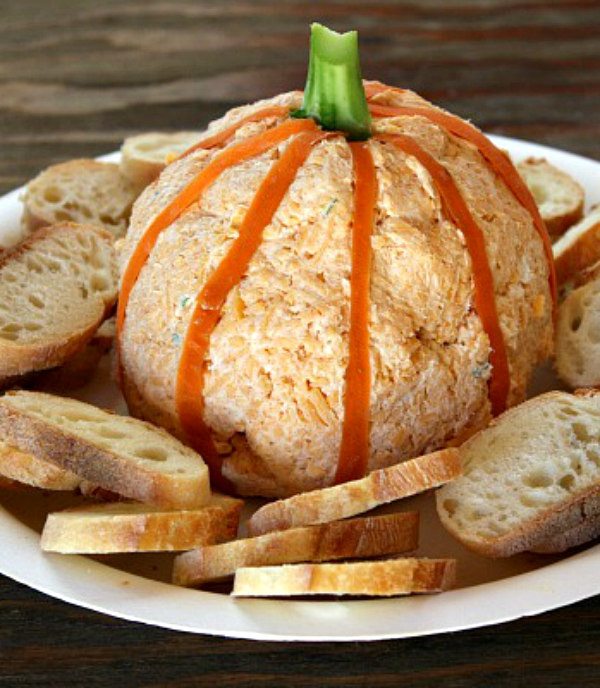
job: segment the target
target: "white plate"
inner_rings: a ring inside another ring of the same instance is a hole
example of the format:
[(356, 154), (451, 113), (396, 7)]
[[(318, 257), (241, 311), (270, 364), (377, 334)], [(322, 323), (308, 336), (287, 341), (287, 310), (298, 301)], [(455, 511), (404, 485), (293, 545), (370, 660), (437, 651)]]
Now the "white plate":
[[(328, 601), (235, 600), (223, 594), (182, 589), (166, 583), (172, 555), (127, 555), (104, 558), (105, 563), (79, 556), (48, 555), (40, 552), (38, 533), (47, 510), (60, 507), (71, 498), (61, 495), (41, 496), (36, 493), (26, 496), (6, 491), (0, 495), (0, 551), (5, 553), (0, 561), (0, 572), (22, 583), (64, 601), (126, 619), (184, 631), (261, 640), (348, 641), (409, 637), (459, 630), (493, 624), (535, 614), (579, 601), (600, 593), (600, 544), (570, 556), (549, 558), (527, 554), (500, 561), (488, 560), (469, 553), (442, 531), (433, 510), (430, 494), (403, 502), (402, 509), (418, 508), (421, 512), (422, 553), (431, 556), (456, 556), (459, 567), (458, 589), (439, 595), (374, 600)], [(529, 155), (542, 156), (573, 175), (585, 187), (589, 204), (600, 202), (600, 163), (550, 148), (496, 136), (494, 141), (518, 160)], [(20, 209), (17, 190), (0, 199), (0, 238), (5, 244), (17, 238)], [(106, 384), (106, 363), (97, 378), (80, 396), (105, 406), (122, 407), (116, 390)], [(544, 372), (537, 381), (537, 392), (553, 384)]]

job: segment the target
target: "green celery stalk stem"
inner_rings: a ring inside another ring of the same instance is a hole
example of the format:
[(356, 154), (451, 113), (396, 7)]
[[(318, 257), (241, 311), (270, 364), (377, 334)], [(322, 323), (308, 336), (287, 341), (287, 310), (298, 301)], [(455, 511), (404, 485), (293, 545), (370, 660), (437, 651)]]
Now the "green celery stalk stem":
[(371, 136), (371, 121), (361, 76), (358, 46), (358, 35), (356, 31), (339, 34), (315, 22), (311, 27), (310, 58), (302, 108), (292, 114), (296, 117), (311, 118), (318, 122), (324, 129), (344, 132), (350, 140), (365, 140)]

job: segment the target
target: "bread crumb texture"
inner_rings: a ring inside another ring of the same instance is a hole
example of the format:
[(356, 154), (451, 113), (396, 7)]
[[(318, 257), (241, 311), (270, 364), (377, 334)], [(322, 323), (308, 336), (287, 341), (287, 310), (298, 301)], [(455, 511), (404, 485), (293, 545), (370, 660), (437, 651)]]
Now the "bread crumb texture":
[(30, 231), (57, 222), (70, 221), (98, 225), (109, 231), (115, 239), (123, 236), (126, 231), (132, 206), (139, 189), (122, 174), (117, 164), (85, 159), (79, 159), (61, 163), (51, 166), (42, 172), (27, 185), (23, 198), (24, 208), (22, 223), (25, 230)]
[(486, 550), (493, 555), (502, 556), (526, 549), (544, 534), (544, 524), (550, 515), (559, 524), (564, 510), (563, 526), (570, 527), (566, 520), (573, 514), (567, 508), (586, 498), (588, 492), (596, 490), (600, 476), (600, 395), (576, 396), (561, 392), (553, 392), (533, 399), (510, 411), (497, 422), (468, 441), (461, 449), (463, 475), (437, 492), (438, 511), (444, 524), (451, 532), (473, 548)]
[(24, 242), (0, 256), (0, 379), (60, 365), (85, 345), (115, 302), (117, 295), (117, 267), (111, 236), (99, 227), (69, 223), (61, 223), (38, 230)]
[(559, 307), (556, 336), (556, 357), (555, 364), (559, 377), (572, 388), (583, 386), (597, 386), (600, 382), (600, 280), (595, 280), (569, 293)]

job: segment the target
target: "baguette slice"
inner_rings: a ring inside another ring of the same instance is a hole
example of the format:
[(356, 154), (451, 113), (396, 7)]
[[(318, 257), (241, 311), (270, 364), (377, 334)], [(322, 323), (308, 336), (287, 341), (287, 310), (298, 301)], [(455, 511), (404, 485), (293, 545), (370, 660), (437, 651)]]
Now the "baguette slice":
[(74, 474), (55, 465), (12, 447), (4, 442), (0, 441), (0, 476), (13, 481), (35, 487), (49, 490), (70, 491), (77, 489), (81, 480)]
[(583, 269), (575, 275), (573, 277), (569, 282), (564, 285), (560, 295), (563, 299), (572, 290), (585, 285), (600, 278), (600, 259), (599, 261)]
[(162, 551), (179, 551), (229, 540), (236, 537), (242, 500), (214, 494), (204, 507), (193, 509), (166, 510), (142, 504), (122, 502), (88, 505), (49, 514), (42, 533), (41, 546), (43, 550), (68, 554), (99, 554)]
[(579, 387), (594, 387), (600, 385), (600, 278), (570, 292), (559, 306), (555, 339), (555, 365), (556, 371), (561, 380), (572, 389)]
[(464, 474), (452, 483), (443, 487), (436, 495), (438, 513), (445, 528), (467, 547), (485, 556), (504, 557), (533, 548), (540, 542), (579, 525), (584, 514), (587, 519), (600, 513), (600, 391), (582, 391), (575, 395), (562, 392), (551, 392), (532, 399), (502, 414), (486, 429), (478, 433), (460, 448)]
[(418, 512), (407, 512), (376, 517), (358, 518), (318, 525), (268, 533), (264, 535), (196, 549), (178, 556), (174, 562), (173, 583), (185, 586), (196, 586), (209, 581), (220, 580), (234, 575), (238, 568), (275, 565), (311, 561), (320, 561), (388, 555), (414, 550), (418, 545)]
[(90, 340), (117, 298), (116, 258), (109, 233), (98, 227), (62, 223), (38, 231), (14, 249), (5, 253), (0, 261), (0, 382), (5, 383), (15, 376), (60, 365), (70, 358)]
[(126, 231), (132, 206), (138, 192), (132, 183), (122, 175), (117, 164), (85, 159), (78, 159), (54, 165), (46, 169), (28, 184), (23, 198), (24, 208), (22, 223), (26, 231), (33, 231), (38, 228), (61, 221), (69, 221), (97, 225), (106, 229), (116, 238), (123, 236)]
[(140, 420), (113, 414), (82, 402), (38, 392), (8, 392), (0, 400), (0, 431), (10, 445), (67, 470), (105, 489), (135, 500), (167, 508), (190, 508), (202, 506), (207, 502), (210, 493), (208, 471), (200, 456), (163, 430)]
[(592, 517), (582, 519), (581, 523), (553, 536), (539, 542), (531, 548), (531, 551), (542, 554), (550, 554), (561, 553), (573, 547), (580, 546), (600, 537), (600, 514)]
[(582, 217), (585, 197), (584, 189), (569, 175), (549, 163), (544, 159), (528, 158), (517, 165), (517, 169), (531, 192), (534, 198), (551, 237), (555, 239), (562, 235), (565, 231)]
[(359, 480), (301, 494), (268, 504), (257, 510), (248, 523), (248, 532), (253, 535), (300, 526), (334, 521), (368, 511), (380, 505), (413, 495), (441, 485), (460, 475), (459, 451), (455, 448), (448, 448), (429, 454), (386, 468), (375, 471)]
[(41, 391), (60, 393), (69, 392), (83, 387), (90, 381), (96, 370), (101, 359), (113, 347), (115, 332), (115, 322), (113, 317), (103, 322), (85, 347), (59, 367), (36, 373), (31, 384), (25, 386)]
[(600, 206), (597, 206), (579, 222), (568, 230), (553, 246), (553, 250), (558, 284), (563, 285), (577, 279), (578, 275), (593, 266), (600, 261)]
[(40, 371), (34, 371), (25, 375), (6, 378), (2, 381), (2, 387), (6, 389), (15, 386), (21, 388), (60, 394), (68, 393), (78, 389), (89, 383), (95, 372), (101, 359), (112, 348), (114, 341), (114, 317), (103, 322), (84, 347), (77, 352), (60, 366)]
[(413, 559), (407, 558), (378, 561), (325, 564), (301, 564), (255, 568), (241, 568), (236, 572), (232, 595), (239, 597), (271, 597), (317, 595), (344, 595), (385, 597), (415, 593), (432, 593), (446, 590), (454, 584), (456, 567), (455, 559)]
[(184, 131), (171, 133), (161, 132), (150, 132), (126, 138), (121, 148), (121, 171), (124, 176), (129, 179), (136, 188), (143, 188), (149, 184), (157, 177), (167, 164), (170, 158), (179, 156), (203, 137), (201, 132)]

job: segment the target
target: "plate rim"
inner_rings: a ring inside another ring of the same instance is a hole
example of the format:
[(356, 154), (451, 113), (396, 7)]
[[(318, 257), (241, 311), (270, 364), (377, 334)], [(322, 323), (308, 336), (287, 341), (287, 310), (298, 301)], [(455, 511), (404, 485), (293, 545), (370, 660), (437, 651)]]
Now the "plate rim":
[[(362, 600), (301, 601), (287, 600), (237, 599), (210, 592), (186, 589), (127, 573), (86, 557), (43, 553), (39, 547), (39, 536), (0, 505), (0, 548), (17, 554), (0, 561), (0, 574), (61, 601), (122, 619), (184, 632), (244, 639), (289, 642), (348, 642), (396, 639), (459, 631), (498, 624), (556, 609), (600, 594), (600, 577), (593, 575), (600, 562), (600, 543), (561, 560), (528, 572), (495, 581), (450, 591), (438, 595)], [(574, 166), (586, 166), (600, 174), (600, 162), (577, 154), (528, 141), (495, 135), (490, 137), (497, 145), (507, 148), (526, 148), (526, 154), (562, 160)], [(22, 187), (0, 197), (0, 209), (17, 204)], [(117, 161), (120, 153), (112, 152), (98, 159)], [(565, 577), (577, 581), (577, 586), (565, 585)], [(293, 629), (287, 630), (291, 611), (294, 616)], [(415, 621), (412, 626), (403, 625), (407, 616)], [(393, 613), (400, 604), (401, 614)], [(338, 622), (343, 632), (334, 627)]]

